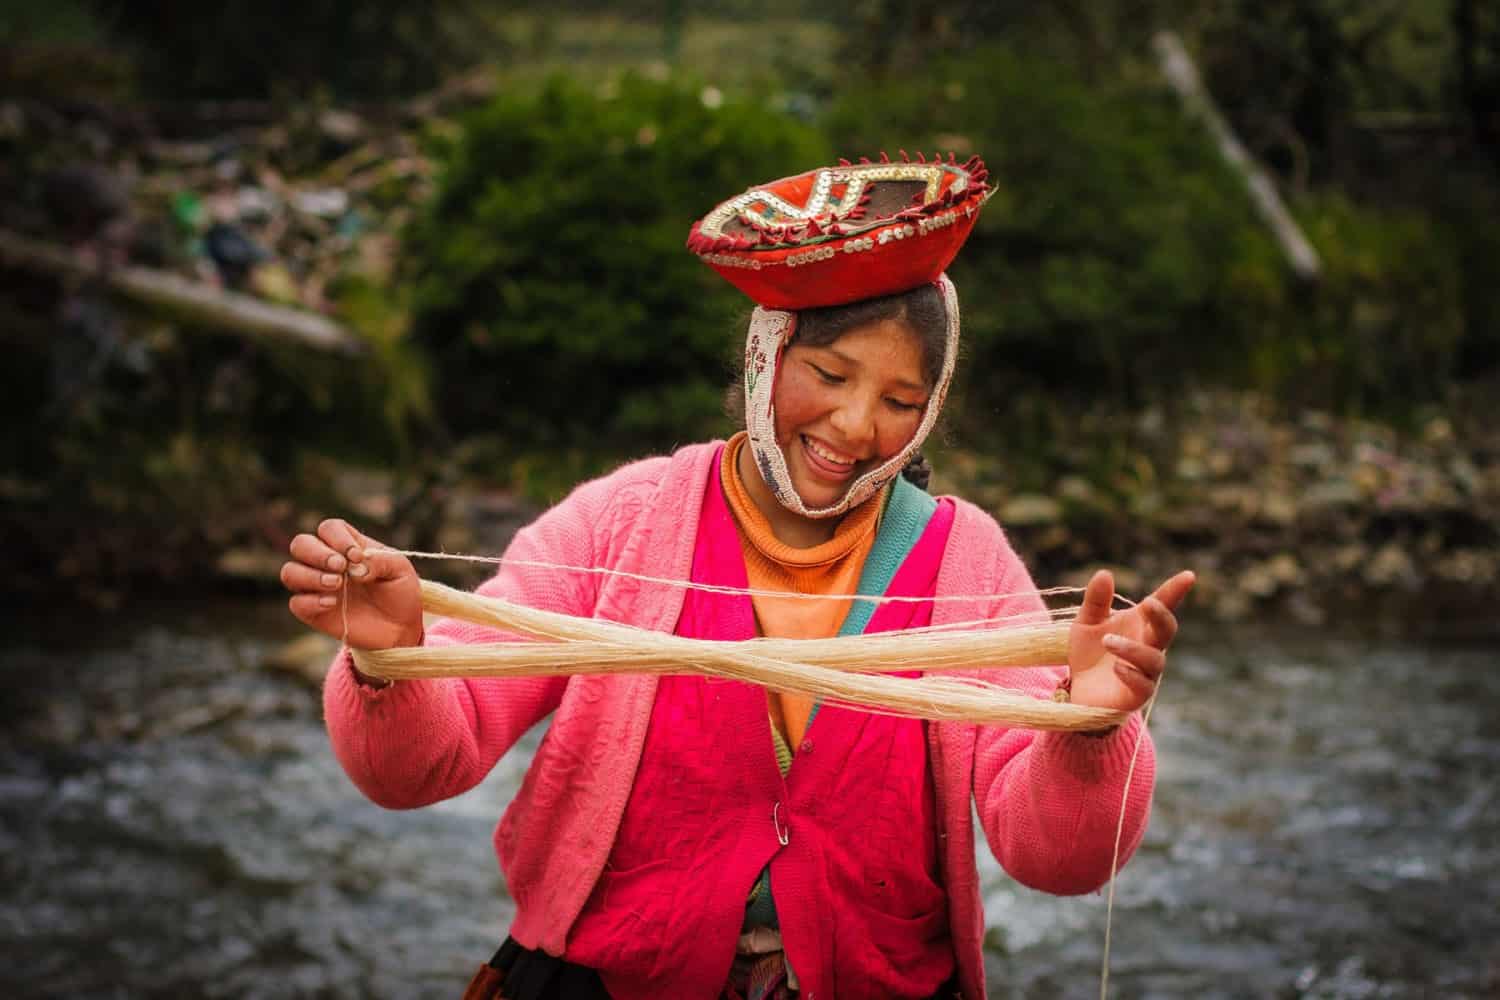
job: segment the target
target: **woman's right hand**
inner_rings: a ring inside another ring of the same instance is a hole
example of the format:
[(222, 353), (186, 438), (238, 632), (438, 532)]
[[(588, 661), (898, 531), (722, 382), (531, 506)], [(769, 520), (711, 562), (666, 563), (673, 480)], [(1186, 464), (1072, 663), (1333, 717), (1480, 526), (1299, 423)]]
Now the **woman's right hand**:
[(306, 624), (359, 649), (376, 649), (421, 645), (424, 636), (419, 576), (408, 558), (367, 537), (339, 518), (321, 521), (315, 534), (298, 534), (289, 545), (292, 559), (284, 564), (279, 578), (292, 594), (288, 604), (293, 615)]

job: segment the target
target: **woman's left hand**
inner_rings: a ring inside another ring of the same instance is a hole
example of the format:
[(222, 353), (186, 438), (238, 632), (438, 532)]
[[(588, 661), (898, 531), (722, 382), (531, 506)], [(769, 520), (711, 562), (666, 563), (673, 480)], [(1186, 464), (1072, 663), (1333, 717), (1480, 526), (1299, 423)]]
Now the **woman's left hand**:
[(1112, 573), (1101, 569), (1091, 578), (1085, 590), (1081, 608), (1069, 631), (1070, 702), (1131, 712), (1147, 702), (1155, 690), (1166, 663), (1165, 652), (1175, 636), (1178, 625), (1174, 611), (1195, 583), (1195, 575), (1190, 571), (1180, 572), (1163, 583), (1153, 594), (1134, 607), (1112, 612), (1115, 589)]

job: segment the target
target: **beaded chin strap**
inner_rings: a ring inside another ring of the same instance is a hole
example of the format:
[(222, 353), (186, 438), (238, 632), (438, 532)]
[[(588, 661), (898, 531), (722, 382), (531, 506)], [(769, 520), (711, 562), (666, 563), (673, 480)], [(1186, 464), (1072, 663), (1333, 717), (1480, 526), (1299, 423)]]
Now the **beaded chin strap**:
[(785, 507), (805, 517), (820, 519), (838, 516), (870, 498), (900, 473), (929, 435), (942, 408), (955, 367), (960, 326), (956, 289), (944, 273), (935, 282), (943, 298), (947, 324), (943, 362), (940, 376), (927, 403), (921, 423), (910, 441), (899, 453), (875, 469), (859, 477), (838, 502), (825, 508), (808, 509), (793, 485), (784, 454), (776, 440), (773, 393), (783, 351), (796, 329), (796, 313), (757, 307), (753, 313), (747, 337), (744, 372), (746, 413), (749, 443), (760, 472), (777, 500)]

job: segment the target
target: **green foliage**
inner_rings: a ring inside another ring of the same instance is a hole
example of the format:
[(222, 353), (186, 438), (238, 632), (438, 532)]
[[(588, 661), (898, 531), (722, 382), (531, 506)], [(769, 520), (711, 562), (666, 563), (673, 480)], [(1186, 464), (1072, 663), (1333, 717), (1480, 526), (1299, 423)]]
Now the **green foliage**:
[(1198, 383), (1246, 386), (1272, 393), (1285, 402), (1391, 415), (1443, 398), (1455, 380), (1493, 369), (1500, 360), (1500, 337), (1495, 336), (1500, 239), (1474, 222), (1500, 201), (1491, 178), (1447, 169), (1432, 177), (1425, 203), (1366, 204), (1334, 187), (1291, 198), (1293, 210), (1323, 259), (1324, 275), (1314, 287), (1301, 287), (1250, 204), (1243, 181), (1224, 165), (1209, 138), (1188, 122), (1175, 97), (1156, 84), (1140, 84), (1117, 74), (1093, 81), (1057, 61), (999, 45), (944, 60), (924, 76), (847, 92), (828, 117), (829, 128), (845, 151), (864, 153), (901, 146), (981, 152), (999, 189), (952, 272), (964, 303), (968, 365), (960, 424), (975, 425), (1017, 398), (1040, 391), (1077, 402), (1099, 398), (1124, 406), (1171, 400)]
[(329, 291), (338, 299), (341, 318), (360, 334), (369, 352), (362, 368), (358, 410), (361, 417), (380, 420), (387, 434), (382, 438), (395, 444), (402, 453), (409, 455), (413, 444), (411, 433), (420, 428), (430, 428), (435, 415), (431, 398), (431, 373), (426, 359), (409, 337), (409, 311), (406, 288), (387, 288), (367, 276), (357, 273), (344, 275)]
[(1252, 219), (1238, 183), (1165, 93), (1123, 85), (1093, 86), (1056, 64), (1002, 47), (986, 49), (936, 65), (927, 76), (849, 92), (830, 116), (830, 126), (846, 150), (862, 153), (901, 146), (978, 152), (986, 158), (998, 190), (952, 271), (964, 306), (970, 404), (981, 409), (1021, 392), (1108, 393), (1121, 403), (1180, 390), (1185, 372), (1202, 373), (1222, 366), (1236, 353), (1221, 294)]
[(87, 0), (14, 0), (0, 7), (0, 44), (8, 45), (23, 42), (47, 44), (89, 42), (96, 43), (102, 41), (105, 32)]
[(321, 92), (338, 96), (368, 98), (407, 94), (436, 85), (446, 71), (478, 54), (471, 36), (477, 25), (470, 0), (431, 0), (421, 3), (369, 0), (302, 0), (293, 8), (283, 4), (208, 4), (193, 0), (94, 0), (93, 4), (121, 40), (133, 48), (141, 78), (148, 89), (168, 97), (265, 98)]
[(1440, 400), (1460, 374), (1466, 325), (1460, 291), (1464, 270), (1455, 234), (1439, 220), (1415, 209), (1362, 207), (1341, 193), (1331, 191), (1299, 200), (1298, 219), (1320, 255), (1324, 272), (1316, 288), (1301, 288), (1282, 278), (1284, 267), (1266, 237), (1236, 263), (1235, 283), (1226, 292), (1235, 304), (1247, 345), (1245, 381), (1293, 403), (1332, 405), (1345, 410), (1401, 415), (1414, 404)]
[(820, 163), (828, 151), (815, 131), (747, 101), (720, 101), (689, 83), (628, 76), (600, 93), (556, 77), (535, 94), (505, 94), (468, 121), (462, 135), (441, 151), (440, 192), (408, 234), (406, 254), (415, 288), (413, 330), (435, 365), (437, 406), (455, 431), (499, 433), (533, 448), (662, 446), (690, 439), (715, 422), (736, 330), (749, 303), (683, 247), (691, 222), (724, 197), (753, 183)]

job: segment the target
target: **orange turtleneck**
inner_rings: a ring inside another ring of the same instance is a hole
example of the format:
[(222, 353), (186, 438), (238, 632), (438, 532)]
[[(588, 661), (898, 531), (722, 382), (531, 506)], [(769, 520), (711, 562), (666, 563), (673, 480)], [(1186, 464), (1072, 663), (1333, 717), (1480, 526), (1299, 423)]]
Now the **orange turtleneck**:
[[(777, 540), (767, 519), (747, 491), (739, 473), (738, 456), (748, 437), (743, 431), (730, 439), (723, 452), (721, 479), (728, 504), (737, 524), (750, 588), (809, 594), (855, 594), (864, 564), (873, 547), (884, 502), (884, 492), (843, 515), (831, 539), (810, 548), (796, 548)], [(754, 595), (752, 599), (759, 635), (780, 638), (825, 638), (837, 635), (852, 602), (803, 600)], [(815, 700), (807, 697), (768, 691), (768, 706), (772, 720), (794, 754), (802, 741)]]

